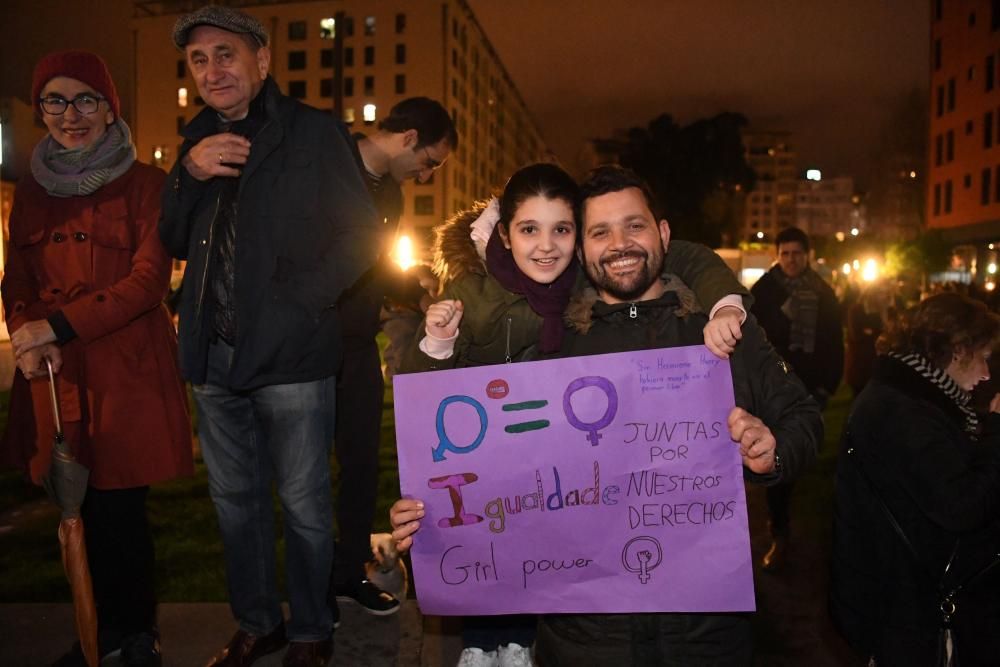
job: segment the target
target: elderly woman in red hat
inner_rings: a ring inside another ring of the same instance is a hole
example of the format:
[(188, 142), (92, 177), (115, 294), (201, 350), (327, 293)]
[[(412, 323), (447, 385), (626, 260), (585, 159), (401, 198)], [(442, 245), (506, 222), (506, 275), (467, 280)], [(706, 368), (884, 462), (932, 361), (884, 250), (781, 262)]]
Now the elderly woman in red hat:
[[(191, 430), (184, 387), (176, 365), (176, 335), (164, 303), (172, 264), (157, 235), (160, 195), (166, 174), (137, 160), (129, 128), (121, 118), (117, 91), (103, 59), (89, 52), (69, 51), (48, 54), (35, 66), (31, 100), (50, 133), (34, 148), (30, 174), (19, 181), (10, 218), (10, 251), (1, 291), (18, 370), (11, 397), (11, 418), (3, 441), (4, 459), (17, 461), (37, 484), (48, 468), (54, 431), (45, 361), (54, 366), (64, 432), (79, 461), (90, 469), (89, 487), (82, 510), (98, 615), (101, 656), (120, 650), (122, 665), (160, 665), (155, 623), (154, 552), (145, 505), (150, 484), (192, 472)], [(57, 665), (84, 665), (78, 644)]]

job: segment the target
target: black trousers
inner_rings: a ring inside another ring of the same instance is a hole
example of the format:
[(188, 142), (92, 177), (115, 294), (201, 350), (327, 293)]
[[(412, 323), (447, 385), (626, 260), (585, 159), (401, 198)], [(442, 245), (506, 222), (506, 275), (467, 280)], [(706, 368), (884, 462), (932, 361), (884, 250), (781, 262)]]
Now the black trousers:
[(766, 496), (770, 519), (770, 531), (773, 538), (788, 538), (790, 530), (790, 512), (791, 498), (794, 488), (794, 482), (786, 482), (773, 485), (766, 488)]
[(81, 513), (98, 617), (99, 648), (102, 655), (119, 647), (123, 637), (142, 632), (149, 632), (155, 627), (156, 605), (154, 574), (155, 558), (154, 547), (146, 512), (147, 487), (109, 490), (101, 490), (90, 487), (87, 492)]
[(336, 395), (336, 407), (335, 454), (340, 467), (340, 488), (336, 501), (336, 513), (340, 539), (335, 550), (332, 584), (335, 588), (364, 579), (364, 564), (371, 559), (370, 536), (374, 519), (378, 487), (378, 455), (381, 432), (384, 385), (378, 349), (373, 336), (368, 340), (345, 339), (344, 360), (339, 374)]

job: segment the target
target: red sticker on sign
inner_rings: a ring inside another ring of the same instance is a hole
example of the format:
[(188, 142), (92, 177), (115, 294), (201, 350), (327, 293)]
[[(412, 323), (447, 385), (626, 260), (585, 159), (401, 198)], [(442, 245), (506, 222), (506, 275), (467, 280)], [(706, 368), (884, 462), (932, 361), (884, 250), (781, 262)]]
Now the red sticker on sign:
[(487, 396), (492, 399), (501, 399), (506, 397), (509, 393), (509, 385), (505, 380), (499, 379), (495, 379), (488, 383), (486, 390)]

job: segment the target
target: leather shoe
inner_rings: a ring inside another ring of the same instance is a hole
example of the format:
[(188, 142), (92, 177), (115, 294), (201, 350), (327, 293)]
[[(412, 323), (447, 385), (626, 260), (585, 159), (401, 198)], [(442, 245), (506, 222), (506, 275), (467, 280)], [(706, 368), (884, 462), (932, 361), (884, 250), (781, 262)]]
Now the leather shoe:
[(247, 667), (260, 658), (281, 649), (287, 643), (283, 621), (271, 632), (264, 636), (257, 636), (242, 630), (238, 630), (221, 652), (208, 663), (206, 667)]
[(309, 642), (291, 642), (282, 662), (282, 667), (327, 667), (333, 654), (333, 641), (331, 637), (325, 640)]
[(761, 565), (764, 570), (773, 572), (781, 568), (785, 563), (787, 558), (788, 540), (786, 537), (775, 537), (769, 549), (762, 558)]

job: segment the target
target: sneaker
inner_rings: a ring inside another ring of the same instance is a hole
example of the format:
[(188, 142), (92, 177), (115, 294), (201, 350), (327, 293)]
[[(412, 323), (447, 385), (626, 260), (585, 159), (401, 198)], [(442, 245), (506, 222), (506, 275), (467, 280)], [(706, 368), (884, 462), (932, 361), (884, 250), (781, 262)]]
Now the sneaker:
[(532, 659), (530, 647), (523, 647), (516, 643), (511, 643), (505, 646), (500, 646), (498, 650), (499, 667), (532, 667), (534, 664)]
[(465, 648), (462, 652), (456, 667), (499, 667), (497, 652), (493, 651), (486, 652), (479, 648)]
[(158, 637), (155, 632), (144, 632), (126, 636), (122, 641), (120, 663), (121, 667), (161, 667), (162, 661)]
[(342, 587), (337, 589), (337, 600), (343, 600), (348, 599), (356, 602), (362, 606), (368, 613), (379, 616), (387, 616), (396, 613), (400, 607), (400, 602), (392, 595), (382, 590), (367, 579), (363, 579), (357, 584), (353, 586)]

